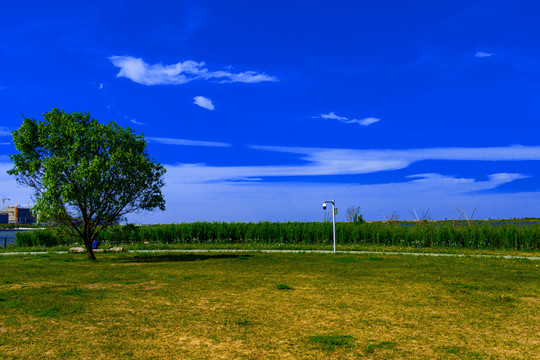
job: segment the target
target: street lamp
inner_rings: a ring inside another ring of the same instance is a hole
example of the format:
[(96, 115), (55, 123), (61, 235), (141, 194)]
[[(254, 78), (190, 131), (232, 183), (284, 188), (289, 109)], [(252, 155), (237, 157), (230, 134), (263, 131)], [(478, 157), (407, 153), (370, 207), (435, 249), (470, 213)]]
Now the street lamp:
[(330, 201), (324, 201), (322, 207), (323, 205), (323, 210), (326, 210), (326, 205), (327, 203), (331, 203), (332, 205), (333, 225), (333, 244), (334, 254), (336, 251), (336, 240), (335, 221), (335, 216), (337, 213), (337, 208), (335, 208), (335, 199), (334, 199)]

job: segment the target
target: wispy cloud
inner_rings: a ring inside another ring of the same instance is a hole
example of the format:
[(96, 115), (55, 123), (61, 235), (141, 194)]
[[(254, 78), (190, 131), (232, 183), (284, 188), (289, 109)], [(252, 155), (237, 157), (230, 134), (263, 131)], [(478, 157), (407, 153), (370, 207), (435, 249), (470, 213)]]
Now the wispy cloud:
[[(394, 211), (408, 219), (409, 209), (430, 209), (430, 214), (436, 218), (443, 219), (450, 216), (459, 216), (456, 211), (456, 206), (468, 208), (478, 207), (477, 216), (489, 217), (504, 216), (528, 216), (527, 209), (535, 208), (540, 200), (540, 193), (486, 193), (484, 192), (502, 185), (504, 177), (508, 183), (521, 174), (493, 175), (484, 180), (448, 176), (441, 174), (420, 174), (400, 182), (373, 184), (344, 184), (313, 182), (231, 182), (185, 183), (185, 167), (167, 166), (165, 193), (168, 203), (166, 212), (145, 217), (144, 221), (150, 222), (199, 221), (203, 219), (219, 221), (313, 221), (322, 220), (323, 214), (320, 204), (323, 200), (335, 198), (340, 208), (344, 209), (353, 205), (361, 205), (364, 217), (372, 220), (383, 219), (382, 213), (390, 214)], [(283, 207), (283, 199), (287, 199), (288, 206)], [(233, 203), (235, 211), (230, 211)], [(338, 215), (340, 219), (344, 219), (344, 215)], [(185, 203), (191, 204), (187, 209)]]
[[(147, 124), (137, 121), (136, 119), (132, 118), (131, 117), (121, 113), (118, 113), (118, 115), (122, 117), (127, 120), (129, 120), (132, 124), (144, 126)], [(107, 107), (108, 109), (111, 107)]]
[[(522, 146), (471, 148), (434, 148), (395, 150), (391, 149), (374, 150), (306, 148), (258, 146), (250, 147), (262, 151), (275, 151), (300, 155), (303, 163), (293, 166), (207, 166), (203, 164), (166, 165), (166, 185), (163, 191), (168, 200), (167, 211), (155, 215), (149, 214), (142, 218), (134, 215), (132, 221), (150, 223), (205, 220), (228, 221), (258, 221), (262, 220), (279, 221), (314, 221), (322, 219), (320, 204), (321, 200), (335, 198), (339, 202), (338, 207), (343, 208), (354, 205), (361, 205), (364, 217), (371, 219), (382, 219), (382, 211), (388, 214), (394, 211), (407, 218), (409, 209), (430, 209), (430, 213), (434, 218), (457, 217), (455, 206), (469, 208), (478, 207), (477, 216), (490, 217), (530, 216), (530, 209), (536, 207), (540, 200), (540, 192), (516, 193), (487, 193), (487, 191), (528, 176), (524, 174), (502, 172), (490, 174), (484, 179), (451, 176), (438, 173), (425, 173), (408, 176), (401, 181), (376, 184), (344, 184), (315, 181), (288, 182), (259, 180), (271, 176), (290, 176), (356, 174), (402, 169), (416, 162), (427, 160), (486, 161), (513, 161), (540, 160), (540, 146)], [(29, 190), (18, 187), (12, 178), (5, 171), (12, 167), (7, 156), (0, 155), (0, 187), (21, 201), (29, 197)], [(170, 138), (151, 138), (147, 141), (174, 145), (227, 147), (231, 144)], [(235, 211), (230, 211), (230, 203), (235, 203)], [(284, 197), (290, 206), (282, 207)], [(185, 203), (191, 204), (187, 209)]]
[(256, 83), (269, 81), (272, 82), (278, 81), (277, 77), (253, 71), (248, 71), (237, 73), (233, 73), (229, 71), (211, 71), (206, 67), (204, 62), (197, 62), (190, 60), (182, 61), (175, 64), (168, 65), (158, 64), (147, 64), (143, 59), (130, 56), (111, 56), (109, 59), (115, 67), (121, 68), (116, 77), (124, 77), (143, 85), (178, 85), (187, 83), (194, 80), (206, 80), (215, 79), (222, 83), (229, 82)]
[(372, 117), (370, 117), (362, 119), (350, 119), (346, 117), (336, 115), (334, 112), (331, 112), (327, 114), (322, 114), (318, 117), (320, 118), (327, 119), (331, 119), (340, 121), (344, 123), (350, 124), (354, 124), (355, 123), (364, 126), (368, 126), (375, 123), (380, 121), (380, 119)]
[[(179, 165), (182, 169), (184, 182), (223, 181), (245, 179), (258, 179), (266, 177), (286, 176), (284, 177), (299, 176), (346, 175), (363, 174), (404, 169), (416, 162), (428, 160), (485, 161), (507, 161), (540, 160), (540, 146), (536, 147), (515, 146), (507, 147), (473, 148), (435, 148), (400, 150), (364, 150), (342, 149), (296, 148), (263, 146), (252, 146), (253, 150), (274, 151), (296, 154), (300, 154), (304, 164), (296, 165), (252, 166), (207, 166), (203, 164), (185, 164)], [(503, 175), (498, 175), (500, 180)]]
[(201, 141), (197, 140), (190, 140), (173, 138), (153, 137), (145, 137), (150, 142), (170, 145), (193, 146), (219, 147), (230, 147), (231, 144), (220, 142)]
[(479, 51), (475, 53), (475, 57), (481, 58), (486, 57), (490, 57), (494, 55), (493, 53), (490, 53), (482, 51)]
[[(488, 180), (483, 182), (477, 182), (476, 180), (469, 178), (459, 178), (451, 176), (444, 176), (440, 174), (432, 173), (425, 174), (419, 174), (408, 176), (411, 179), (417, 179), (413, 182), (420, 183), (426, 183), (442, 185), (448, 189), (450, 182), (455, 186), (454, 192), (460, 191), (459, 186), (460, 187), (468, 184), (465, 191), (469, 192), (472, 191), (479, 191), (494, 188), (506, 183), (521, 179), (527, 178), (530, 176), (518, 173), (497, 173), (488, 175)], [(474, 183), (478, 184), (475, 189), (469, 185)], [(481, 183), (481, 186), (477, 186)], [(463, 187), (461, 191), (464, 191)]]
[[(455, 207), (470, 209), (477, 206), (476, 217), (513, 217), (530, 216), (530, 209), (536, 208), (540, 200), (540, 192), (514, 193), (484, 193), (523, 175), (517, 174), (494, 174), (483, 180), (455, 177), (432, 173), (413, 176), (403, 182), (375, 184), (334, 184), (310, 182), (297, 183), (289, 182), (230, 182), (186, 183), (184, 179), (184, 167), (166, 165), (164, 195), (168, 199), (166, 212), (147, 213), (142, 216), (135, 214), (129, 216), (130, 222), (157, 223), (168, 223), (184, 221), (315, 221), (322, 220), (324, 214), (320, 205), (323, 200), (335, 198), (338, 207), (344, 209), (353, 205), (360, 205), (365, 218), (372, 220), (383, 220), (383, 212), (388, 215), (394, 211), (404, 219), (408, 218), (408, 211), (413, 208), (420, 209), (430, 209), (430, 215), (439, 219), (452, 216), (458, 217)], [(4, 193), (21, 203), (32, 204), (32, 190), (17, 185), (13, 176), (8, 175), (6, 171), (13, 167), (7, 156), (0, 155), (0, 187)], [(339, 212), (338, 221), (344, 221), (344, 212)], [(283, 199), (287, 199), (288, 206), (283, 206)], [(230, 210), (234, 203), (234, 211)]]
[(347, 121), (348, 119), (348, 118), (336, 115), (334, 112), (330, 112), (329, 114), (322, 114), (321, 113), (320, 118), (329, 119), (333, 119), (341, 121)]
[(136, 125), (146, 126), (144, 125), (147, 125), (134, 119), (131, 119), (130, 122)]
[(199, 106), (208, 110), (214, 110), (215, 108), (213, 104), (211, 99), (201, 96), (195, 96), (194, 99), (194, 103)]
[(372, 117), (367, 117), (369, 118), (366, 118), (358, 120), (354, 119), (347, 121), (347, 123), (357, 123), (363, 126), (368, 126), (375, 123), (380, 121), (380, 119)]
[(6, 128), (4, 127), (0, 127), (0, 136), (4, 137), (7, 136), (11, 136), (11, 132)]
[[(207, 166), (203, 164), (189, 164), (167, 165), (165, 194), (170, 200), (167, 211), (154, 218), (146, 217), (147, 222), (179, 221), (215, 220), (220, 221), (258, 221), (262, 220), (285, 221), (307, 221), (322, 220), (320, 201), (331, 198), (338, 199), (340, 208), (361, 204), (363, 216), (369, 219), (382, 219), (382, 212), (391, 213), (395, 211), (405, 217), (411, 208), (422, 209), (431, 209), (430, 214), (436, 218), (457, 217), (455, 206), (470, 208), (478, 207), (477, 213), (484, 217), (527, 216), (527, 209), (534, 208), (540, 200), (540, 192), (526, 193), (485, 193), (502, 185), (528, 177), (519, 173), (492, 173), (484, 180), (433, 173), (416, 174), (397, 182), (374, 184), (344, 184), (316, 181), (256, 181), (267, 176), (293, 176), (355, 174), (402, 169), (417, 161), (428, 160), (477, 160), (481, 161), (504, 160), (540, 160), (540, 147), (527, 147), (521, 146), (478, 148), (444, 148), (393, 150), (358, 150), (251, 146), (255, 149), (300, 154), (305, 163), (293, 166)], [(235, 204), (235, 212), (229, 211), (231, 202)], [(184, 209), (187, 202), (194, 205), (188, 210)], [(284, 197), (290, 206), (283, 208)], [(181, 203), (174, 199), (182, 199)]]

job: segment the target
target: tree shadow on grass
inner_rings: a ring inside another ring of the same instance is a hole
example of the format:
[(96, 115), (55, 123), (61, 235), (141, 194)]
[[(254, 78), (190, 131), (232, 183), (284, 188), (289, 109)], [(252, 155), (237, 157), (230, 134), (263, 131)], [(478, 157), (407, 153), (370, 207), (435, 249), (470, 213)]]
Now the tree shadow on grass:
[(241, 260), (254, 256), (252, 255), (246, 255), (224, 254), (144, 254), (142, 255), (137, 255), (125, 257), (119, 260), (119, 262), (130, 263), (148, 263), (171, 262), (187, 262), (208, 260), (217, 259), (237, 259)]

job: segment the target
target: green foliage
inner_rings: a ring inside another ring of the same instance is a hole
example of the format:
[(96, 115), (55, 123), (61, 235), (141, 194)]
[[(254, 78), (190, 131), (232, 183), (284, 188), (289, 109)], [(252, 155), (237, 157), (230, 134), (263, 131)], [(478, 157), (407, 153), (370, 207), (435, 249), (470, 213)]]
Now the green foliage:
[(478, 287), (473, 285), (463, 284), (464, 285), (460, 285), (459, 288), (469, 290), (478, 290)]
[(74, 287), (74, 288), (66, 290), (62, 292), (63, 295), (72, 296), (77, 296), (82, 294), (83, 290), (77, 287)]
[[(276, 223), (264, 222), (252, 223), (196, 222), (178, 224), (139, 226), (131, 225), (115, 225), (100, 233), (98, 239), (107, 245), (138, 244), (148, 243), (155, 248), (161, 244), (239, 244), (320, 245), (332, 245), (332, 224), (317, 222), (298, 222)], [(366, 223), (358, 225), (351, 223), (337, 223), (336, 228), (338, 244), (357, 245), (381, 245), (425, 248), (429, 247), (479, 249), (493, 249), (527, 251), (538, 251), (540, 247), (540, 224), (519, 225), (515, 224), (503, 224), (495, 226), (484, 224), (469, 226), (454, 226), (448, 223), (421, 225), (388, 225), (380, 223)], [(47, 229), (16, 233), (16, 241), (18, 246), (42, 246), (69, 245), (78, 240)], [(382, 260), (375, 257), (368, 260)]]
[(223, 324), (227, 326), (230, 325), (234, 325), (240, 327), (248, 326), (253, 325), (253, 323), (250, 319), (246, 318), (240, 318), (233, 320), (225, 319), (223, 322)]
[(39, 317), (57, 317), (59, 316), (61, 311), (60, 310), (57, 306), (55, 306), (42, 310), (36, 311), (35, 315)]
[(333, 351), (336, 346), (345, 347), (352, 347), (354, 339), (351, 335), (328, 334), (330, 335), (318, 335), (310, 336), (308, 339), (309, 342), (321, 346), (322, 349), (329, 351)]
[(39, 246), (50, 247), (60, 245), (69, 245), (73, 244), (76, 239), (68, 236), (63, 233), (55, 231), (49, 228), (41, 230), (27, 231), (20, 231), (15, 234), (16, 244), (17, 246), (26, 247), (32, 247)]
[(375, 352), (375, 350), (380, 349), (391, 349), (395, 348), (396, 344), (396, 342), (390, 341), (385, 341), (375, 344), (371, 344), (366, 347), (365, 351), (367, 354), (371, 354)]
[[(164, 209), (164, 199), (161, 192), (165, 170), (161, 165), (149, 158), (144, 138), (134, 134), (130, 128), (123, 128), (113, 122), (101, 124), (87, 113), (68, 113), (54, 108), (51, 112), (43, 114), (43, 120), (39, 121), (29, 118), (25, 118), (20, 128), (13, 132), (13, 141), (18, 153), (10, 155), (14, 167), (7, 173), (16, 176), (18, 183), (33, 189), (37, 200), (33, 210), (40, 222), (50, 222), (64, 225), (64, 229), (71, 235), (81, 237), (88, 249), (91, 243), (104, 228), (118, 222), (125, 214), (138, 210)], [(89, 255), (93, 257), (93, 252), (89, 249)]]
[(4, 230), (8, 230), (18, 228), (33, 228), (37, 226), (36, 224), (17, 224), (12, 223), (8, 224), (0, 224), (0, 229)]
[(290, 286), (285, 284), (277, 284), (276, 287), (276, 289), (281, 290), (291, 290), (294, 289)]
[(517, 300), (512, 297), (513, 296), (507, 295), (500, 295), (496, 297), (496, 301), (504, 303), (509, 303), (514, 302)]
[(459, 347), (455, 346), (443, 346), (442, 348), (445, 353), (452, 354), (458, 354), (463, 350)]
[(140, 228), (132, 224), (127, 224), (122, 226), (118, 225), (112, 226), (108, 228), (100, 234), (99, 239), (101, 242), (105, 242), (111, 244), (133, 244), (141, 242), (140, 233), (139, 234)]

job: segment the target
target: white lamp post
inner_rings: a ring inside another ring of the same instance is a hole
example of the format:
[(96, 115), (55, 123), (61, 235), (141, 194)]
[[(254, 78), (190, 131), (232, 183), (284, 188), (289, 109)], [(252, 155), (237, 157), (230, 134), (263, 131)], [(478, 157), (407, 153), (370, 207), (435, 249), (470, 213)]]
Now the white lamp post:
[(327, 203), (331, 203), (332, 205), (333, 225), (333, 244), (334, 254), (336, 251), (336, 240), (335, 221), (335, 216), (337, 213), (337, 208), (335, 208), (335, 199), (334, 199), (330, 201), (324, 201), (322, 207), (323, 205), (323, 210), (326, 210), (326, 205)]

